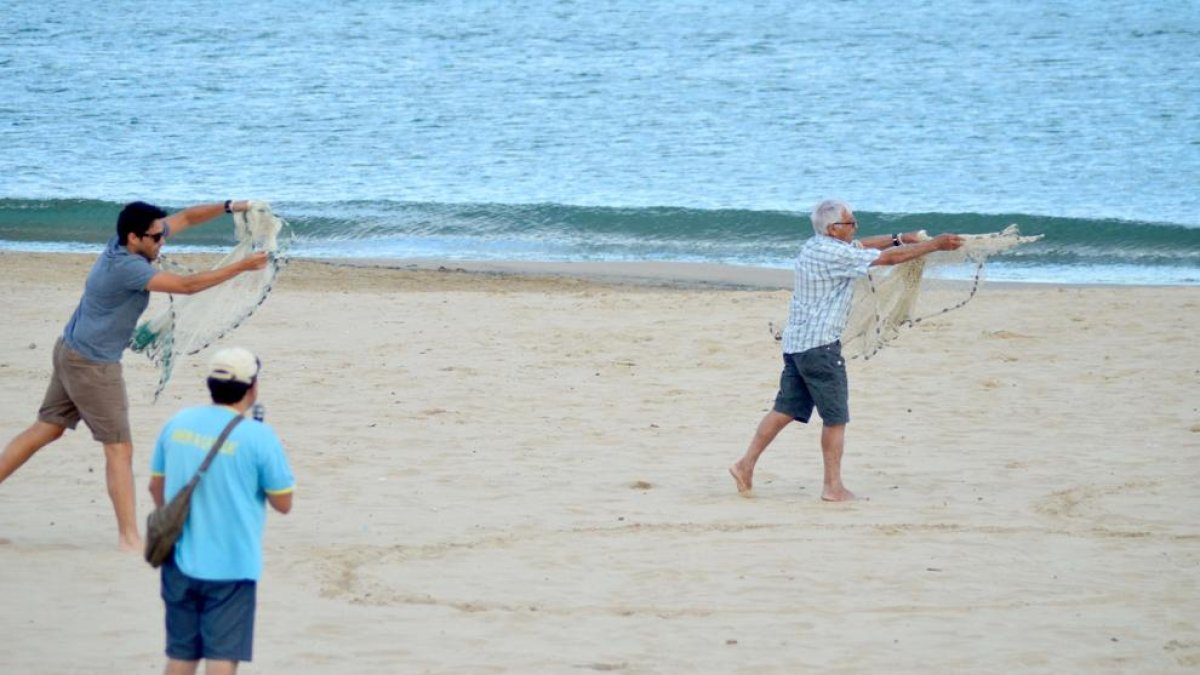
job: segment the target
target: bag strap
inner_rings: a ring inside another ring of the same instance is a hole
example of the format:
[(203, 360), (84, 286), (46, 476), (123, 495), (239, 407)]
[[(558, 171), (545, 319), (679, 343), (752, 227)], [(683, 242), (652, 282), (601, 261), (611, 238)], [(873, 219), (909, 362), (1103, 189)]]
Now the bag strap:
[(188, 483), (187, 487), (194, 486), (204, 474), (220, 449), (232, 431), (244, 418), (241, 414), (235, 414), (234, 418), (228, 423), (219, 436), (195, 474)]

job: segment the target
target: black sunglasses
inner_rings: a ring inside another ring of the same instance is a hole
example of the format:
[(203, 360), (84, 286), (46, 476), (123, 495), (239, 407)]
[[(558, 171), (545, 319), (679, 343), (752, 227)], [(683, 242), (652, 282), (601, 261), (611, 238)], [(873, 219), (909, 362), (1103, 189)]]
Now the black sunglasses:
[(140, 235), (138, 235), (142, 238), (149, 238), (157, 243), (161, 241), (165, 233), (161, 231), (153, 234), (148, 233)]

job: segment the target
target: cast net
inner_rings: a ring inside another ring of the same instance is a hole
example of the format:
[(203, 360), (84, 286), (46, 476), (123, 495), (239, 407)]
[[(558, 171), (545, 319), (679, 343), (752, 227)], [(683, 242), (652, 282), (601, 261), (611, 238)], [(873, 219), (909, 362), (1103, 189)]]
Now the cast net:
[[(1008, 251), (1019, 245), (1042, 239), (1042, 235), (1023, 236), (1016, 225), (1010, 225), (1002, 231), (975, 235), (962, 235), (965, 241), (960, 249), (953, 251), (938, 251), (898, 265), (872, 267), (867, 274), (855, 283), (848, 319), (841, 338), (843, 354), (848, 358), (871, 358), (900, 334), (901, 329), (964, 306), (975, 296), (984, 278), (985, 263), (991, 257)], [(928, 298), (922, 298), (922, 284), (936, 269), (966, 266), (972, 277), (967, 288), (962, 291), (962, 284), (946, 285)], [(783, 329), (771, 323), (771, 330), (777, 340), (781, 339)], [(928, 238), (922, 230), (921, 237)]]
[[(213, 287), (192, 295), (168, 295), (168, 305), (156, 315), (141, 322), (135, 330), (130, 347), (133, 351), (143, 353), (159, 368), (160, 378), (153, 398), (157, 400), (169, 381), (174, 367), (181, 357), (198, 353), (245, 322), (267, 298), (277, 277), (287, 262), (286, 253), (293, 234), (285, 222), (272, 212), (269, 205), (263, 202), (252, 202), (250, 211), (233, 213), (236, 242), (233, 248), (208, 269), (216, 269), (239, 261), (258, 251), (271, 253), (264, 269), (245, 272)], [(200, 271), (161, 254), (158, 260), (162, 271), (188, 276)]]

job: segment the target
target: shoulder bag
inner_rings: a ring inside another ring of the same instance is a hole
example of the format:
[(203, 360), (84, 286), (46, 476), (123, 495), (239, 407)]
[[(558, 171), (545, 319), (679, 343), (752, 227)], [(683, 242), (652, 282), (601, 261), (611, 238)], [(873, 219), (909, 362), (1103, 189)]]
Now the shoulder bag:
[(147, 562), (154, 568), (159, 567), (173, 555), (175, 544), (187, 520), (190, 509), (190, 499), (199, 481), (213, 460), (216, 454), (236, 425), (244, 419), (239, 413), (225, 427), (194, 476), (169, 502), (155, 509), (148, 517), (144, 556)]

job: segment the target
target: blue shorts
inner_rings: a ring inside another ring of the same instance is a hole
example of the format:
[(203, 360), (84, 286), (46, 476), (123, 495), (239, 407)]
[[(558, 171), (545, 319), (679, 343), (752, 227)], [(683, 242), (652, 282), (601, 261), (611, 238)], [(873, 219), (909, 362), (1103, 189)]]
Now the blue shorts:
[(170, 659), (192, 661), (201, 660), (252, 661), (253, 632), (256, 602), (256, 582), (252, 580), (224, 581), (211, 581), (191, 578), (179, 570), (173, 560), (169, 560), (161, 567), (161, 596), (165, 604), (166, 654)]
[(848, 381), (840, 342), (834, 342), (801, 352), (783, 355), (784, 367), (780, 380), (780, 387), (773, 409), (804, 423), (808, 422), (815, 407), (825, 425), (834, 426), (849, 423), (848, 394)]

